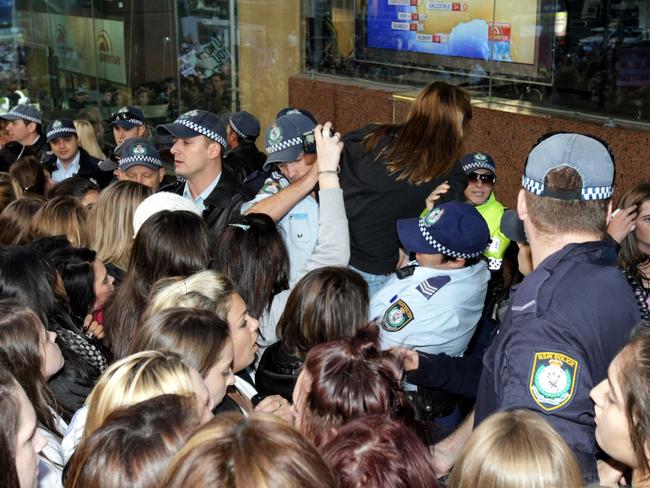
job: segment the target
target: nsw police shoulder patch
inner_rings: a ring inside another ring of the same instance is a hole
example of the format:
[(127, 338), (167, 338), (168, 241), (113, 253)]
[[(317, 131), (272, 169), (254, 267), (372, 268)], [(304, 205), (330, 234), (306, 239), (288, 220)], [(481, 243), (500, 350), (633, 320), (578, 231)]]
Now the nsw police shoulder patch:
[(414, 315), (407, 303), (400, 299), (388, 308), (384, 314), (382, 321), (382, 328), (389, 332), (395, 332), (401, 330), (409, 323), (414, 320)]
[(580, 363), (575, 359), (562, 353), (545, 351), (535, 353), (532, 363), (529, 379), (529, 389), (532, 398), (537, 405), (547, 412), (557, 411), (570, 403), (574, 396), (577, 376)]

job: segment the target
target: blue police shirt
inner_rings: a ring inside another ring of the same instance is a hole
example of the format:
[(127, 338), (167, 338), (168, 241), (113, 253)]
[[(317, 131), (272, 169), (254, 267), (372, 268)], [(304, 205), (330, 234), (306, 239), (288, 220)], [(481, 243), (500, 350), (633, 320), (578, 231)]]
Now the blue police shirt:
[(470, 340), (481, 315), (490, 274), (484, 261), (471, 266), (459, 269), (439, 269), (417, 266), (411, 276), (401, 279), (394, 275), (384, 287), (372, 297), (369, 312), (370, 319), (378, 319), (381, 327), (380, 336), (382, 348), (386, 349), (394, 346), (405, 347), (428, 353), (445, 353), (452, 356), (462, 355)]
[[(290, 260), (290, 282), (297, 280), (303, 273), (304, 268), (308, 260), (314, 251), (317, 242), (319, 218), (319, 204), (311, 195), (307, 195), (290, 210), (277, 224), (282, 231)], [(257, 203), (289, 186), (289, 181), (278, 171), (274, 171), (266, 181), (256, 197), (243, 205), (241, 211), (245, 212)]]
[(608, 240), (568, 245), (544, 260), (513, 292), (509, 308), (499, 329), (484, 357), (475, 413), (475, 425), (496, 411), (526, 408), (542, 414), (564, 438), (578, 458), (587, 482), (597, 481), (594, 407), (589, 395), (591, 389), (606, 377), (609, 364), (628, 339), (630, 331), (640, 318), (639, 310), (632, 291), (620, 270), (615, 267), (616, 248), (614, 243)]

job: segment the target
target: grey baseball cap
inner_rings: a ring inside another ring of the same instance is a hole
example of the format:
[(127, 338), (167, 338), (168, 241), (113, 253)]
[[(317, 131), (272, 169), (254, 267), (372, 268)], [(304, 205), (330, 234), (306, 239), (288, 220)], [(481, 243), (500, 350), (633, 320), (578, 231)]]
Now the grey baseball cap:
[[(606, 143), (592, 136), (574, 133), (555, 133), (541, 140), (531, 151), (527, 159), (522, 180), (522, 188), (536, 195), (566, 200), (599, 200), (608, 199), (612, 197), (615, 174), (615, 164), (613, 155)], [(582, 180), (582, 188), (576, 191), (549, 191), (546, 187), (546, 177), (550, 171), (562, 167), (569, 167), (577, 171)]]
[(272, 126), (267, 129), (265, 137), (265, 144), (268, 157), (262, 169), (267, 170), (275, 163), (281, 163), (292, 162), (299, 159), (304, 150), (303, 141), (303, 134), (314, 130), (316, 124), (303, 114), (295, 111), (279, 117)]

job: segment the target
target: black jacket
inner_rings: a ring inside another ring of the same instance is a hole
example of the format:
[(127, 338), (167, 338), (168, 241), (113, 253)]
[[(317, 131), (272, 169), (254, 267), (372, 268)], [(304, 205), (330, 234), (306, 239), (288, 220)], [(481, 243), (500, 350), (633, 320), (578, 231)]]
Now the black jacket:
[(6, 144), (0, 150), (0, 171), (7, 172), (9, 168), (19, 157), (34, 156), (39, 162), (45, 157), (48, 147), (45, 136), (40, 136), (38, 140), (33, 144), (29, 146), (24, 146), (17, 142), (13, 141)]
[[(106, 187), (111, 181), (113, 177), (112, 172), (101, 170), (98, 165), (100, 161), (97, 159), (89, 155), (83, 148), (79, 147), (80, 157), (79, 161), (80, 169), (76, 176), (77, 176), (89, 179), (95, 182), (101, 188)], [(54, 154), (52, 154), (45, 157), (42, 162), (43, 167), (48, 170), (51, 175), (57, 168), (56, 164), (57, 158)]]
[(344, 147), (341, 160), (339, 177), (343, 191), (346, 212), (349, 225), (351, 254), (350, 265), (374, 275), (388, 274), (394, 271), (398, 260), (399, 241), (395, 222), (400, 219), (417, 217), (425, 207), (425, 198), (440, 184), (447, 180), (451, 188), (448, 193), (442, 197), (442, 202), (457, 199), (462, 200), (464, 190), (467, 185), (467, 178), (459, 162), (454, 165), (449, 173), (417, 186), (396, 178), (400, 175), (388, 173), (383, 157), (378, 157), (386, 147), (394, 144), (394, 137), (386, 136), (369, 154), (365, 150), (363, 144), (364, 139), (375, 126), (367, 126), (347, 134), (343, 137)]
[[(204, 202), (205, 209), (202, 215), (208, 226), (212, 234), (216, 236), (226, 225), (232, 218), (240, 214), (240, 210), (243, 203), (250, 200), (254, 197), (254, 192), (243, 184), (237, 181), (235, 177), (227, 170), (222, 170), (221, 176), (218, 184), (212, 192)], [(180, 180), (161, 189), (167, 191), (182, 195), (185, 187), (185, 180)]]
[(223, 159), (223, 165), (227, 168), (242, 182), (250, 175), (256, 171), (261, 170), (263, 165), (266, 160), (266, 155), (257, 149), (254, 143), (244, 143), (233, 149), (226, 154)]
[(267, 348), (262, 355), (256, 374), (255, 385), (259, 393), (265, 396), (276, 394), (280, 395), (289, 401), (292, 401), (292, 395), (302, 363), (299, 358), (290, 354), (282, 345), (281, 342), (276, 342)]

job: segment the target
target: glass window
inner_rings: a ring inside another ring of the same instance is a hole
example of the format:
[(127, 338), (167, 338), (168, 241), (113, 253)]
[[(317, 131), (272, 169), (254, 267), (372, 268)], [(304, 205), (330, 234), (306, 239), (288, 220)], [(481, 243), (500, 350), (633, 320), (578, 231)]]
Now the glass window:
[(491, 0), (439, 1), (423, 0), (306, 0), (306, 47), (305, 66), (307, 70), (412, 86), (422, 86), (434, 78), (445, 79), (468, 89), (474, 97), (491, 102), (538, 107), (587, 115), (591, 114), (641, 122), (650, 122), (650, 6), (649, 0)]

